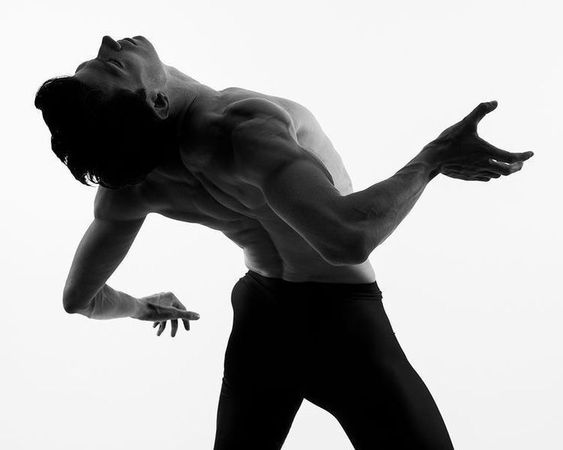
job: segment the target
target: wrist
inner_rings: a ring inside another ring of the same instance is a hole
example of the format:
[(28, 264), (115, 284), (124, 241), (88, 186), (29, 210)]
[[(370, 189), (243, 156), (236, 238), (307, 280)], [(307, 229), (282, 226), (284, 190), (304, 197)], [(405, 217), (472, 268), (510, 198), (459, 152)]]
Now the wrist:
[(132, 297), (133, 301), (131, 307), (131, 309), (129, 313), (129, 317), (131, 318), (138, 319), (142, 313), (142, 309), (143, 305), (140, 299), (134, 298)]
[(441, 160), (439, 154), (439, 149), (433, 146), (427, 145), (413, 160), (413, 162), (419, 163), (424, 169), (429, 181), (431, 180), (441, 172)]

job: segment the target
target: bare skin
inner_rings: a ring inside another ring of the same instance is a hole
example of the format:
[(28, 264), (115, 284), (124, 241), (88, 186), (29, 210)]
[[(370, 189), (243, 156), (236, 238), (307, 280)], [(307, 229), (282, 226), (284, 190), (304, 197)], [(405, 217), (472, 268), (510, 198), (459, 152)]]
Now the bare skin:
[(297, 282), (369, 283), (375, 281), (375, 273), (368, 259), (370, 253), (388, 237), (409, 212), (429, 181), (440, 173), (463, 180), (487, 181), (519, 171), (530, 153), (511, 153), (496, 148), (477, 136), (477, 123), (497, 106), (495, 102), (481, 104), (463, 120), (446, 130), (392, 177), (359, 192), (354, 192), (350, 178), (339, 155), (311, 112), (294, 101), (235, 87), (215, 91), (160, 61), (152, 44), (142, 36), (115, 41), (105, 36), (97, 58), (79, 66), (75, 76), (110, 92), (115, 89), (145, 87), (153, 112), (163, 119), (173, 119), (178, 125), (179, 151), (137, 185), (117, 190), (98, 187), (95, 205), (95, 219), (78, 247), (66, 284), (64, 298), (65, 310), (100, 319), (127, 317), (153, 321), (160, 335), (170, 319), (173, 337), (181, 319), (189, 330), (189, 320), (198, 319), (170, 292), (137, 299), (109, 288), (105, 283), (125, 256), (147, 215), (157, 213), (172, 219), (203, 225), (220, 231), (243, 250), (246, 267), (262, 275)]

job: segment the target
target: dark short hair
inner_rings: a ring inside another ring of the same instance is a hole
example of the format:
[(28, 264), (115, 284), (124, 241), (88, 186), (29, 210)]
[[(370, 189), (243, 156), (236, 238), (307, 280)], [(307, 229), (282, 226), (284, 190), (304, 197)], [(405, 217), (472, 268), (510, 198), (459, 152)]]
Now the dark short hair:
[(73, 76), (51, 78), (44, 82), (37, 92), (35, 98), (35, 106), (42, 111), (43, 117), (51, 133), (51, 147), (55, 154), (69, 169), (75, 178), (85, 185), (92, 183), (115, 189), (138, 183), (164, 159), (176, 146), (174, 130), (169, 121), (160, 119), (146, 102), (146, 93), (143, 88), (137, 91), (121, 90), (109, 97), (103, 91), (88, 86)]

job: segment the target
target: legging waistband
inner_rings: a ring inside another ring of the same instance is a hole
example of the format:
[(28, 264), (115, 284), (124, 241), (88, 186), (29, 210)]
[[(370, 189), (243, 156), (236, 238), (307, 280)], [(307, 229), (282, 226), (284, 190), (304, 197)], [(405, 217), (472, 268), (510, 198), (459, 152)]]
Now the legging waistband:
[(280, 278), (273, 278), (264, 276), (252, 270), (248, 270), (244, 277), (249, 277), (270, 291), (289, 294), (293, 292), (301, 296), (307, 293), (338, 297), (343, 295), (348, 296), (355, 296), (353, 295), (382, 299), (382, 293), (376, 281), (369, 283), (345, 283), (315, 282), (311, 281), (305, 282), (295, 282), (284, 280)]

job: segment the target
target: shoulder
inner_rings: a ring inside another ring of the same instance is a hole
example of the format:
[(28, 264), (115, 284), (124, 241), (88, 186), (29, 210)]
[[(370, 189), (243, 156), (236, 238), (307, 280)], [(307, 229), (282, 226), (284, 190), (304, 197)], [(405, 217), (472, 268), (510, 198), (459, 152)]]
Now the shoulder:
[(142, 196), (142, 184), (118, 189), (109, 189), (102, 186), (98, 186), (94, 202), (94, 216), (99, 219), (121, 221), (126, 221), (144, 219), (148, 213), (145, 202)]
[(250, 97), (233, 102), (226, 106), (224, 113), (227, 120), (231, 126), (231, 130), (236, 133), (244, 132), (250, 126), (256, 126), (260, 124), (274, 126), (280, 126), (291, 130), (294, 126), (293, 120), (291, 114), (278, 103), (262, 97)]
[(260, 185), (263, 178), (268, 176), (290, 162), (302, 157), (304, 150), (298, 145), (295, 127), (291, 115), (281, 106), (269, 100), (262, 98), (249, 98), (232, 103), (226, 108), (225, 115), (230, 124), (229, 126), (233, 160), (237, 174), (245, 181), (255, 185)]

